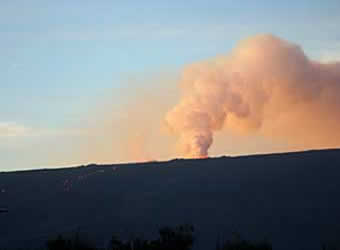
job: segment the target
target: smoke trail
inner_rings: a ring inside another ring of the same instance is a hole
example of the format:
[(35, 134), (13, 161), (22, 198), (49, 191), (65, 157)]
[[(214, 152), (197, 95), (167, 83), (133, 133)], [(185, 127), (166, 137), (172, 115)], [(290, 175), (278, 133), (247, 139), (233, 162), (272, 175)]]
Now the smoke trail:
[(178, 136), (178, 150), (180, 155), (186, 157), (207, 157), (209, 148), (212, 144), (214, 133), (225, 128), (246, 133), (259, 133), (265, 136), (288, 138), (291, 142), (317, 147), (331, 147), (340, 146), (340, 131), (338, 127), (340, 120), (340, 63), (322, 63), (311, 60), (306, 56), (300, 47), (272, 35), (259, 35), (241, 42), (229, 55), (216, 58), (212, 60), (191, 65), (184, 70), (180, 84), (182, 92), (181, 98), (177, 105), (168, 112), (165, 118), (165, 122), (172, 133)]

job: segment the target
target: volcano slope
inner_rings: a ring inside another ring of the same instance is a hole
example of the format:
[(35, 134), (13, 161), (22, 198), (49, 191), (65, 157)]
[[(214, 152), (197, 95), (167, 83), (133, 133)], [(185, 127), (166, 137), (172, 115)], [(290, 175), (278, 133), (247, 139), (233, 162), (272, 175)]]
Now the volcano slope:
[(0, 205), (9, 211), (0, 214), (0, 249), (37, 248), (44, 246), (46, 240), (60, 233), (65, 234), (76, 232), (84, 233), (99, 247), (105, 247), (113, 234), (117, 234), (126, 239), (139, 236), (152, 239), (160, 226), (171, 226), (187, 223), (195, 226), (195, 238), (194, 249), (213, 249), (217, 240), (228, 239), (233, 232), (239, 232), (247, 239), (268, 239), (273, 245), (273, 249), (309, 249), (321, 249), (321, 243), (340, 239), (340, 150), (322, 150), (291, 153), (234, 157), (225, 157), (194, 160), (175, 160), (164, 162), (112, 165), (92, 165), (61, 169), (8, 172), (0, 172)]

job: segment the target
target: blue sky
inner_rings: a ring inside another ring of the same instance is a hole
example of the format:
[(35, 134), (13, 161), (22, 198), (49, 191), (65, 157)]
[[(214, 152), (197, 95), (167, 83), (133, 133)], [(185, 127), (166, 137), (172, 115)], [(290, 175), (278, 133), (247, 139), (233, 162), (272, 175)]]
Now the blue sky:
[[(152, 74), (166, 70), (177, 72), (184, 65), (220, 54), (228, 53), (239, 40), (258, 33), (272, 33), (302, 46), (309, 57), (322, 60), (337, 60), (340, 56), (340, 1), (314, 1), (176, 1), (91, 1), (1, 0), (0, 6), (0, 170), (30, 168), (48, 165), (70, 164), (77, 161), (70, 155), (73, 137), (80, 137), (79, 133), (73, 133), (86, 119), (86, 115), (99, 101), (112, 95), (114, 99), (113, 105), (119, 105), (126, 96), (122, 95), (121, 88), (134, 89), (135, 85), (148, 85), (144, 81), (127, 86), (126, 78), (130, 76)], [(1, 136), (1, 125), (4, 131), (18, 131), (15, 136)], [(50, 152), (41, 145), (45, 143), (52, 146)], [(28, 131), (40, 131), (33, 136), (27, 135)]]

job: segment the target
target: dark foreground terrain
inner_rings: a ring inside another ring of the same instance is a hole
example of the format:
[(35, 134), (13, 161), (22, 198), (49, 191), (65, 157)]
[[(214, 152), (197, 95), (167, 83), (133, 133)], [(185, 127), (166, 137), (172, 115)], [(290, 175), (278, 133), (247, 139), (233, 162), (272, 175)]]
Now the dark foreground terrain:
[(60, 233), (67, 234), (78, 232), (85, 234), (100, 247), (105, 247), (114, 233), (124, 239), (140, 236), (147, 238), (153, 237), (158, 228), (165, 225), (170, 226), (187, 223), (195, 226), (195, 240), (194, 249), (212, 249), (216, 241), (226, 239), (234, 232), (240, 232), (247, 239), (268, 239), (276, 250), (321, 249), (322, 242), (333, 242), (340, 239), (340, 150), (325, 150), (294, 153), (237, 157), (226, 157), (197, 160), (175, 160), (167, 162), (117, 165), (92, 165), (66, 169), (29, 171), (0, 173), (0, 207), (4, 212), (0, 213), (0, 248), (40, 248), (50, 238)]

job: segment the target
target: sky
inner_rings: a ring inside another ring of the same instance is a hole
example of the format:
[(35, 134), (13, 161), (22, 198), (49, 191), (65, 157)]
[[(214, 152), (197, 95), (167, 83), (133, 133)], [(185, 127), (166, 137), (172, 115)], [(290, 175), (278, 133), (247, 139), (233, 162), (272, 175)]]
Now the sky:
[[(114, 133), (109, 133), (112, 143), (100, 142), (105, 136), (92, 127), (109, 126), (111, 120), (129, 114), (123, 107), (141, 93), (147, 92), (146, 96), (156, 98), (169, 95), (169, 91), (161, 92), (153, 89), (173, 89), (178, 76), (185, 65), (230, 52), (238, 41), (259, 33), (270, 33), (300, 45), (308, 57), (322, 61), (340, 61), (340, 4), (339, 0), (263, 1), (177, 1), (91, 1), (1, 0), (0, 6), (0, 171), (76, 165), (91, 162), (117, 162), (129, 160), (112, 148), (119, 148), (126, 142)], [(289, 148), (285, 143), (276, 143), (255, 137), (239, 139), (228, 133), (220, 136), (212, 150), (215, 154), (244, 154), (283, 151)], [(222, 138), (228, 138), (230, 144), (222, 144)], [(89, 157), (93, 150), (103, 153)]]

